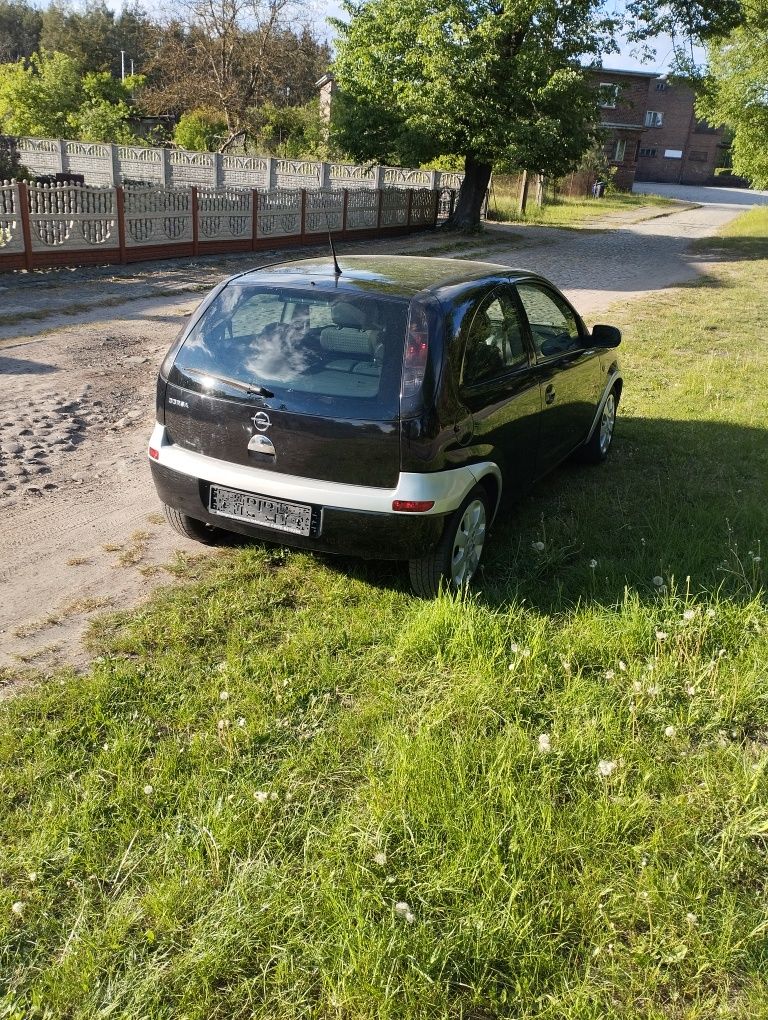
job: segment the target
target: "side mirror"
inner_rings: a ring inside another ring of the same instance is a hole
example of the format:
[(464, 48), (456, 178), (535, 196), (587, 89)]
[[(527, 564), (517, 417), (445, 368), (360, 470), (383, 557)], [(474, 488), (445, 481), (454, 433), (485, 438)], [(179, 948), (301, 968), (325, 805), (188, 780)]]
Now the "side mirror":
[(607, 348), (615, 348), (619, 346), (621, 342), (621, 331), (616, 327), (602, 324), (598, 324), (593, 327), (591, 334), (593, 344), (598, 347)]

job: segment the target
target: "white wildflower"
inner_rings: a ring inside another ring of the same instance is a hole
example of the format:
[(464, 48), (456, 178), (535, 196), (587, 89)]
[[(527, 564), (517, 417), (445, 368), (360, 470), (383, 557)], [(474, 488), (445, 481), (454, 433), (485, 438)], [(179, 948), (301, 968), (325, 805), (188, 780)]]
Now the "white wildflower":
[(645, 891), (641, 891), (640, 896), (640, 898), (644, 900), (648, 900), (649, 896), (648, 892), (644, 890)]
[(627, 667), (625, 662), (621, 660), (619, 660), (618, 665), (620, 671), (625, 672), (626, 672)]
[(109, 743), (105, 742), (103, 745), (103, 749), (104, 751), (108, 751), (110, 746)]
[(541, 733), (537, 739), (537, 744), (539, 752), (543, 753), (547, 753), (551, 751), (551, 739), (549, 733)]
[(658, 685), (654, 684), (648, 686), (646, 690), (648, 695), (651, 697), (656, 697), (660, 693), (660, 689)]
[(655, 636), (657, 641), (661, 642), (665, 641), (668, 637), (668, 633), (660, 630), (655, 630)]
[(613, 669), (608, 669), (604, 675), (606, 680), (611, 680), (615, 678), (616, 674)]
[(254, 791), (254, 799), (259, 803), (265, 803), (269, 798), (269, 793), (266, 791)]
[(615, 761), (605, 760), (600, 760), (597, 767), (597, 772), (599, 777), (604, 778), (609, 778), (618, 765)]
[(686, 915), (686, 919), (689, 925), (694, 926), (698, 924), (698, 918), (696, 914), (692, 912), (688, 912)]
[(639, 680), (634, 680), (632, 686), (633, 692), (638, 694), (642, 692), (643, 688), (642, 684)]
[(243, 728), (246, 726), (246, 720), (244, 717), (240, 717), (237, 719), (237, 723), (238, 727)]
[(754, 556), (752, 559), (753, 564), (759, 564), (761, 561), (761, 557), (759, 556)]
[(222, 661), (217, 664), (217, 667), (216, 667), (218, 671), (222, 672), (226, 671), (228, 665), (226, 661)]
[(154, 792), (153, 787), (151, 784), (147, 784), (143, 787), (143, 791), (146, 796), (149, 796)]
[(26, 906), (23, 901), (17, 901), (12, 904), (11, 909), (12, 913), (18, 917), (22, 917)]
[(706, 610), (706, 616), (711, 619), (715, 617), (716, 616), (716, 612), (714, 608), (710, 607)]
[(589, 562), (589, 566), (593, 571), (598, 565), (598, 561), (595, 559), (591, 559)]
[(512, 654), (516, 654), (520, 651), (519, 646), (517, 643), (511, 643), (510, 646), (510, 651)]
[(382, 867), (386, 866), (387, 860), (387, 856), (385, 852), (379, 851), (374, 855), (373, 860), (376, 865)]
[(538, 541), (532, 543), (532, 547), (535, 551), (539, 552), (543, 552), (545, 548), (544, 542)]
[(217, 727), (219, 731), (223, 731), (228, 725), (228, 720), (223, 719), (219, 719), (217, 723)]
[(686, 609), (683, 613), (683, 620), (688, 622), (694, 619), (696, 614), (694, 609)]
[(226, 690), (222, 690), (219, 694), (219, 699), (223, 702), (228, 701), (230, 696)]
[(677, 731), (675, 725), (669, 725), (665, 728), (664, 733), (665, 737), (670, 738), (675, 738)]
[(36, 872), (33, 871), (28, 873), (28, 878), (29, 882), (33, 884), (37, 881), (37, 877), (38, 877)]
[(394, 911), (396, 916), (402, 918), (409, 924), (414, 922), (415, 918), (414, 914), (412, 912), (408, 903), (404, 901), (399, 901), (395, 904)]
[(693, 685), (688, 685), (686, 688), (686, 693), (692, 698), (697, 692), (697, 688)]
[(271, 791), (273, 792), (270, 792), (269, 797), (270, 801), (275, 801), (278, 799), (278, 795), (275, 791)]
[(660, 588), (664, 585), (664, 581), (663, 577), (657, 575), (652, 578), (652, 583), (655, 587)]

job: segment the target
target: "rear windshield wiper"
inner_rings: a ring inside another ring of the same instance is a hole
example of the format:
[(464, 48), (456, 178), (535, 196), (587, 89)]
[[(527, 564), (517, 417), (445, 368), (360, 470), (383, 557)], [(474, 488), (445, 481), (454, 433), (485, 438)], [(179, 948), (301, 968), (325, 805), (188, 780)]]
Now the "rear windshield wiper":
[(184, 368), (184, 371), (188, 374), (204, 378), (209, 378), (230, 385), (247, 393), (268, 398), (274, 396), (273, 392), (267, 388), (257, 384), (243, 382), (227, 377), (212, 374), (212, 373), (190, 368)]

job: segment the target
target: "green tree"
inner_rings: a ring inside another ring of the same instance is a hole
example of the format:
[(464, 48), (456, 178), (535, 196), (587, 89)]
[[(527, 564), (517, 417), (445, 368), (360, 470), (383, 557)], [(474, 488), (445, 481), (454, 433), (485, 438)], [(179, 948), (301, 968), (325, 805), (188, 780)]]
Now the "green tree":
[(29, 57), (38, 50), (42, 23), (42, 13), (24, 0), (0, 0), (0, 63), (10, 62)]
[(129, 144), (137, 140), (131, 125), (133, 111), (130, 102), (131, 91), (144, 83), (139, 76), (127, 77), (124, 82), (105, 72), (85, 74), (82, 80), (83, 100), (76, 112), (70, 115), (69, 123), (76, 138), (83, 141), (97, 141)]
[(206, 108), (196, 108), (182, 115), (174, 131), (173, 138), (174, 143), (181, 148), (197, 151), (204, 151), (215, 152), (227, 131), (227, 123), (223, 115), (214, 109)]
[(83, 11), (75, 10), (61, 3), (53, 2), (43, 13), (43, 17), (40, 43), (42, 50), (62, 52), (73, 58), (82, 73), (104, 71), (119, 70), (120, 48), (116, 35), (115, 16), (102, 0), (87, 0)]
[(21, 61), (0, 66), (0, 130), (5, 134), (50, 137), (69, 137), (69, 118), (76, 113), (83, 101), (83, 89), (79, 70), (74, 60), (62, 53), (33, 54), (28, 62)]
[(759, 188), (768, 188), (768, 0), (754, 0), (749, 9), (747, 25), (736, 29), (725, 41), (709, 46), (709, 73), (703, 82), (703, 89), (696, 110), (714, 124), (726, 124), (733, 131), (732, 152), (733, 169)]
[[(472, 228), (479, 223), (481, 205), (493, 166), (556, 174), (572, 168), (595, 140), (593, 125), (598, 121), (597, 96), (579, 66), (614, 48), (619, 22), (606, 14), (601, 0), (572, 0), (567, 5), (555, 0), (414, 0), (405, 7), (397, 0), (344, 0), (349, 23), (334, 22), (339, 38), (334, 69), (344, 97), (334, 118), (333, 135), (338, 145), (362, 159), (390, 159), (396, 155), (405, 162), (421, 162), (447, 151), (464, 156), (465, 177), (457, 203), (453, 225)], [(673, 24), (692, 37), (729, 29), (741, 16), (737, 0), (674, 0), (660, 4), (639, 0), (627, 5), (629, 28), (638, 42)]]
[(249, 111), (249, 133), (255, 140), (259, 151), (265, 151), (284, 158), (295, 159), (324, 159), (328, 157), (328, 146), (319, 112), (319, 101), (315, 99), (303, 106), (277, 106), (268, 102), (257, 111)]

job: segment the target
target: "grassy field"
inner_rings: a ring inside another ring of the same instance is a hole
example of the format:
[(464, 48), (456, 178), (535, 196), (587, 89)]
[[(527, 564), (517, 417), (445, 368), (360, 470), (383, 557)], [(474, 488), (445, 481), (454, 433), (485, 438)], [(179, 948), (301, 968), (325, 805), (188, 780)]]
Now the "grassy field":
[(99, 656), (87, 676), (60, 675), (0, 707), (0, 1017), (4, 1020), (306, 1018), (619, 1020), (768, 1017), (768, 608), (764, 591), (768, 466), (768, 209), (716, 240), (704, 281), (619, 308), (609, 318), (624, 329), (625, 393), (613, 456), (601, 469), (562, 468), (499, 522), (479, 589), (470, 598), (422, 602), (409, 595), (401, 567), (342, 563), (259, 546), (222, 552), (212, 563), (179, 563), (191, 579), (128, 617), (106, 617), (93, 637)]
[(535, 192), (532, 185), (526, 212), (521, 216), (518, 211), (519, 190), (514, 180), (515, 187), (511, 186), (508, 178), (497, 176), (493, 180), (488, 209), (488, 219), (492, 221), (528, 223), (555, 226), (577, 226), (585, 222), (610, 213), (657, 206), (661, 210), (678, 205), (675, 201), (658, 195), (647, 195), (618, 192), (609, 193), (599, 200), (588, 197), (558, 197), (553, 199), (549, 194), (543, 206), (538, 208), (535, 203)]

